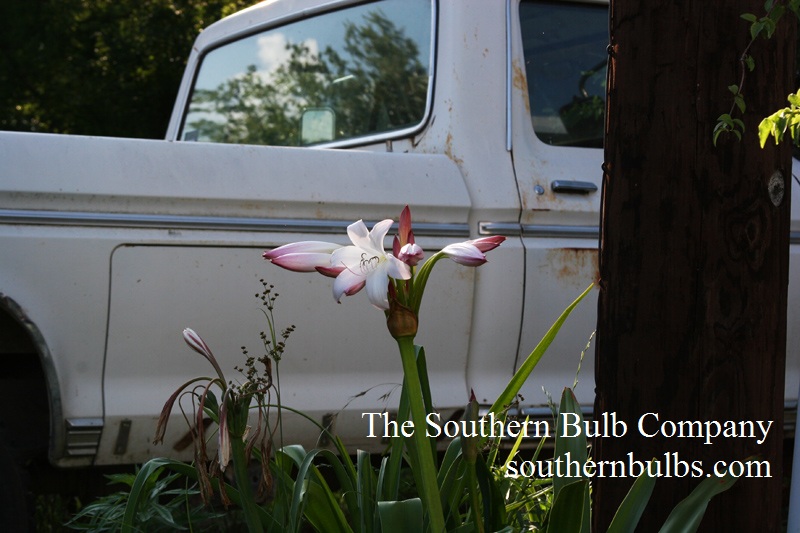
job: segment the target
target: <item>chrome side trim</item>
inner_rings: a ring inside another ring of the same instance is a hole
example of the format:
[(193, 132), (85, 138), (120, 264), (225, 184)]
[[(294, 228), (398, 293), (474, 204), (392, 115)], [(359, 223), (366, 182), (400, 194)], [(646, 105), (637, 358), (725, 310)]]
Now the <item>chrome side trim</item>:
[[(522, 236), (533, 238), (560, 238), (583, 239), (599, 239), (599, 226), (540, 225), (522, 225), (511, 222), (479, 222), (479, 235), (487, 235)], [(789, 240), (791, 245), (800, 244), (800, 231), (790, 232)]]
[(591, 239), (598, 240), (600, 237), (600, 226), (547, 226), (539, 224), (527, 224), (522, 227), (522, 234), (527, 237), (558, 239)]
[(520, 236), (522, 232), (522, 228), (520, 224), (516, 222), (479, 222), (479, 228), (478, 233), (481, 235), (491, 235), (514, 236)]
[(523, 225), (522, 231), (525, 237), (540, 238), (560, 238), (583, 239), (599, 239), (599, 226), (578, 226), (556, 225)]
[[(293, 233), (342, 234), (353, 221), (304, 219), (174, 215), (164, 215), (133, 213), (116, 213), (22, 210), (0, 210), (0, 224), (13, 224), (140, 228), (195, 230), (235, 231)], [(418, 236), (429, 236), (453, 238), (466, 238), (470, 235), (468, 223), (414, 223), (414, 234)]]
[(68, 457), (91, 456), (95, 456), (97, 453), (104, 424), (102, 418), (77, 418), (77, 419), (66, 419), (66, 454)]
[(599, 226), (593, 226), (541, 225), (522, 225), (518, 223), (508, 222), (479, 222), (479, 234), (486, 235), (521, 236), (529, 238), (560, 238), (583, 239), (599, 239)]
[[(55, 225), (68, 226), (115, 227), (164, 229), (298, 233), (341, 234), (352, 221), (332, 220), (181, 215), (166, 215), (135, 213), (117, 213), (0, 209), (0, 224)], [(478, 230), (479, 235), (525, 236), (535, 238), (556, 238), (599, 239), (599, 226), (537, 225), (521, 225), (515, 222), (480, 222)], [(469, 225), (465, 223), (414, 223), (414, 235), (453, 238), (466, 238), (470, 236)], [(800, 244), (800, 231), (790, 232), (790, 244)]]

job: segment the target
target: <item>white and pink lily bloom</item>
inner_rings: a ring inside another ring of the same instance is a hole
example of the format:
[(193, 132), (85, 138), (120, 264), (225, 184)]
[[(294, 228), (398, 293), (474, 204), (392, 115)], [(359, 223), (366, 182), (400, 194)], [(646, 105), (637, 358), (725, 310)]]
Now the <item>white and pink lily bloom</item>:
[(343, 296), (355, 294), (366, 286), (368, 298), (375, 307), (385, 310), (389, 309), (388, 292), (389, 277), (406, 280), (411, 278), (410, 267), (395, 256), (384, 251), (383, 241), (393, 222), (390, 218), (377, 223), (370, 232), (361, 219), (347, 227), (347, 232), (353, 245), (337, 248), (331, 255), (330, 265), (334, 268), (343, 268), (333, 283), (333, 296), (338, 303)]
[[(384, 251), (384, 240), (393, 222), (390, 218), (376, 223), (370, 232), (362, 219), (348, 226), (347, 232), (352, 244), (346, 246), (320, 241), (306, 241), (288, 244), (263, 253), (264, 258), (288, 270), (299, 272), (316, 272), (334, 278), (333, 297), (339, 303), (343, 296), (350, 296), (365, 288), (370, 302), (379, 309), (390, 310), (390, 278), (398, 280), (412, 280), (409, 284), (393, 286), (392, 299), (399, 299), (402, 305), (410, 305), (414, 313), (418, 312), (419, 304), (431, 267), (442, 257), (448, 257), (460, 264), (472, 267), (480, 266), (487, 261), (485, 254), (497, 247), (506, 239), (501, 236), (490, 236), (449, 245), (433, 256), (431, 260), (422, 264), (425, 255), (423, 249), (415, 243), (411, 222), (410, 209), (406, 205), (401, 214), (397, 235), (394, 239), (391, 254)], [(414, 269), (419, 265), (419, 280), (414, 281)]]
[(330, 277), (336, 277), (342, 269), (331, 267), (331, 254), (342, 246), (337, 244), (320, 241), (303, 241), (285, 245), (263, 253), (263, 257), (271, 262), (288, 270), (298, 272), (317, 272)]
[(449, 245), (442, 249), (442, 253), (457, 263), (467, 266), (475, 267), (483, 264), (487, 261), (485, 253), (499, 246), (505, 239), (505, 237), (499, 236), (491, 236)]
[(417, 265), (424, 257), (424, 252), (420, 246), (414, 243), (407, 243), (400, 248), (399, 252), (396, 253), (397, 258), (401, 260), (404, 263), (412, 267)]

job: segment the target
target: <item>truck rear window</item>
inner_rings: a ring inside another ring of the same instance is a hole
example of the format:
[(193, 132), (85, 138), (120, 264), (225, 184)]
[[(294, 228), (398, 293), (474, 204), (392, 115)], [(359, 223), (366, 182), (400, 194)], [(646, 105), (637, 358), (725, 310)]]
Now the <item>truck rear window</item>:
[(302, 146), (390, 135), (417, 128), (425, 119), (431, 86), (432, 10), (431, 0), (383, 0), (325, 13), (251, 35), (209, 51), (202, 59), (180, 136), (181, 140), (283, 146)]
[(532, 122), (534, 130), (539, 139), (551, 145), (594, 147), (603, 147), (603, 135), (608, 37), (608, 5), (566, 2), (556, 3), (536, 1), (523, 1), (520, 5), (520, 21), (524, 52)]

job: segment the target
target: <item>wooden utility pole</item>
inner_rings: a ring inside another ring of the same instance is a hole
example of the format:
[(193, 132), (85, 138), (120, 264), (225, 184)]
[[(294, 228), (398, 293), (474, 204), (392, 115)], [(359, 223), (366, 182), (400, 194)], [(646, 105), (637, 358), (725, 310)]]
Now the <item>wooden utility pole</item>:
[[(594, 416), (613, 412), (629, 426), (626, 436), (595, 439), (593, 455), (596, 461), (659, 459), (663, 475), (672, 461), (670, 476), (659, 479), (639, 531), (657, 531), (673, 507), (710, 473), (717, 461), (743, 461), (756, 454), (770, 463), (771, 478), (743, 479), (710, 503), (701, 531), (779, 531), (781, 512), (781, 468), (791, 172), (790, 146), (759, 148), (756, 129), (760, 118), (785, 105), (786, 95), (794, 91), (794, 15), (786, 14), (771, 40), (759, 39), (750, 50), (757, 68), (744, 81), (746, 131), (741, 142), (727, 134), (714, 148), (711, 135), (719, 115), (730, 112), (734, 98), (727, 86), (739, 84), (742, 73), (739, 58), (749, 42), (749, 24), (739, 17), (743, 12), (764, 16), (764, 0), (687, 0), (612, 0), (600, 262), (601, 283), (596, 356), (597, 397)], [(646, 413), (658, 413), (645, 419), (648, 434), (670, 421), (773, 421), (766, 439), (714, 437), (710, 445), (702, 438), (668, 438), (673, 426), (653, 437), (641, 436), (636, 423)], [(594, 531), (604, 531), (634, 479), (602, 477), (594, 478)], [(679, 462), (701, 461), (702, 475), (691, 469), (686, 475)]]

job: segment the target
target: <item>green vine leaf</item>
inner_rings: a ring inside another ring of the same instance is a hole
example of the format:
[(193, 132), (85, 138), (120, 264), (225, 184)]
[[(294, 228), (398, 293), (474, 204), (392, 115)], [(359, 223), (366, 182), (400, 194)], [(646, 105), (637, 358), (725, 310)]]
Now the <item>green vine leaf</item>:
[(741, 94), (737, 94), (734, 99), (734, 104), (737, 106), (741, 113), (744, 113), (746, 109), (746, 105), (743, 97)]
[(756, 40), (759, 35), (764, 28), (764, 24), (761, 20), (752, 24), (750, 30), (751, 39)]
[(780, 143), (787, 132), (795, 145), (800, 144), (800, 89), (797, 93), (791, 94), (786, 98), (790, 105), (777, 111), (771, 115), (763, 119), (759, 125), (758, 130), (759, 141), (762, 148), (764, 147), (768, 138), (772, 136), (776, 144)]

